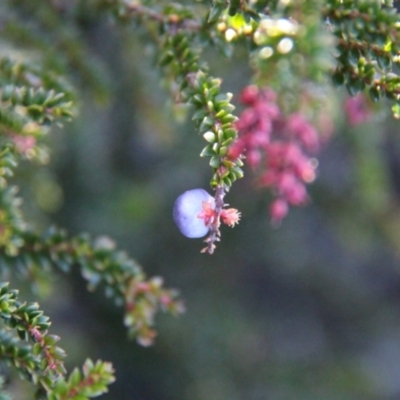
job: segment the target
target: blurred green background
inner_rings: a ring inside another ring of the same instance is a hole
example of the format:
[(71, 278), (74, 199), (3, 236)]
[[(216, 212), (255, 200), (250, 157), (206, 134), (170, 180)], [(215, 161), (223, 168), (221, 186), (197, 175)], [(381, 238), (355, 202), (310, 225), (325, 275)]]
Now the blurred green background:
[[(88, 293), (80, 275), (54, 275), (54, 287), (40, 304), (53, 321), (52, 332), (61, 336), (60, 345), (68, 351), (68, 368), (82, 364), (86, 357), (110, 361), (115, 365), (117, 379), (104, 399), (132, 400), (400, 400), (400, 125), (382, 108), (369, 123), (350, 128), (340, 107), (344, 94), (338, 91), (335, 135), (322, 149), (318, 179), (310, 188), (312, 201), (306, 208), (292, 209), (279, 230), (271, 227), (267, 210), (270, 199), (267, 191), (258, 189), (252, 172), (248, 169), (245, 178), (235, 183), (226, 200), (242, 212), (242, 222), (234, 229), (223, 227), (222, 240), (213, 256), (201, 254), (202, 241), (187, 239), (180, 235), (172, 220), (172, 204), (183, 191), (198, 187), (208, 188), (211, 171), (206, 160), (197, 157), (205, 143), (196, 135), (192, 121), (181, 118), (185, 112), (171, 102), (160, 73), (154, 66), (154, 51), (137, 28), (121, 29), (104, 17), (95, 18), (88, 10), (81, 9), (75, 32), (89, 52), (87, 56), (96, 67), (109, 93), (107, 102), (98, 102), (83, 80), (77, 85), (81, 88), (79, 117), (62, 129), (54, 131), (48, 141), (52, 149), (50, 167), (23, 165), (19, 178), (26, 216), (39, 230), (54, 222), (74, 234), (85, 231), (95, 235), (109, 235), (124, 249), (141, 263), (148, 274), (164, 276), (167, 286), (179, 288), (188, 310), (182, 317), (158, 316), (158, 337), (154, 347), (143, 348), (128, 340), (122, 322), (122, 311), (105, 298), (102, 292)], [(223, 89), (237, 94), (251, 77), (244, 50), (238, 49), (232, 60), (225, 59), (213, 50), (205, 53), (214, 75), (224, 77)], [(30, 389), (12, 380), (11, 389), (16, 399), (31, 399)], [(11, 50), (2, 44), (3, 53)]]

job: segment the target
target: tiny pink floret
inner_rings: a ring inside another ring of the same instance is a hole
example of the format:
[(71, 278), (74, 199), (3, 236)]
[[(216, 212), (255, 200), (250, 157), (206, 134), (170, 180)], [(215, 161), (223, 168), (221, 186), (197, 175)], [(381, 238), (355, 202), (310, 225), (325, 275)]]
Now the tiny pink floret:
[(231, 227), (234, 227), (236, 223), (237, 224), (238, 224), (241, 216), (241, 214), (237, 209), (231, 208), (229, 209), (223, 209), (221, 213), (221, 216), (222, 222)]
[(211, 201), (207, 202), (208, 201), (203, 201), (202, 204), (202, 211), (196, 216), (199, 218), (203, 219), (206, 226), (210, 226), (213, 222), (216, 216), (216, 213), (213, 207), (213, 205)]

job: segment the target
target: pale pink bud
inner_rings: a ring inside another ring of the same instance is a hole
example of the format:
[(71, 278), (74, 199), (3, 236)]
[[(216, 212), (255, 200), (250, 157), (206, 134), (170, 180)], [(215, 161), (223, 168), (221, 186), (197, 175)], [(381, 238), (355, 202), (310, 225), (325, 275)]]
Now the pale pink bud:
[(161, 304), (166, 307), (168, 307), (172, 302), (172, 300), (170, 296), (165, 294), (163, 295), (161, 295), (159, 299)]
[(136, 286), (136, 292), (141, 293), (147, 292), (151, 290), (150, 285), (148, 282), (139, 282)]
[(223, 209), (221, 212), (221, 216), (222, 222), (232, 227), (239, 222), (241, 214), (237, 209), (231, 208), (229, 209)]
[(14, 135), (12, 135), (12, 140), (16, 146), (16, 150), (21, 154), (25, 154), (30, 150), (36, 145), (36, 138), (32, 136)]

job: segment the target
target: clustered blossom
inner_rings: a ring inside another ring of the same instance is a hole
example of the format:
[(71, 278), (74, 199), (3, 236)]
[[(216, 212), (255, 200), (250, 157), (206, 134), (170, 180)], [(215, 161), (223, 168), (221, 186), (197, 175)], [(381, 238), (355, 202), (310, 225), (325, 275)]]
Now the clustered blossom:
[(372, 112), (371, 107), (367, 99), (364, 94), (360, 93), (355, 96), (347, 98), (344, 104), (344, 110), (350, 125), (355, 126), (368, 121), (372, 116)]
[[(209, 227), (215, 224), (220, 225), (220, 220), (218, 220), (217, 212), (215, 210), (212, 202), (202, 201), (202, 211), (196, 217), (203, 219), (206, 226)], [(239, 222), (240, 218), (240, 212), (236, 209), (230, 208), (228, 209), (222, 209), (220, 214), (220, 218), (222, 222), (231, 227), (233, 227)]]
[(260, 89), (255, 86), (248, 86), (241, 93), (240, 100), (246, 107), (241, 114), (236, 126), (239, 132), (239, 139), (231, 146), (230, 155), (233, 160), (244, 153), (248, 164), (254, 169), (260, 171), (259, 184), (271, 189), (275, 197), (270, 207), (270, 212), (273, 223), (278, 224), (288, 213), (289, 205), (296, 206), (305, 204), (308, 200), (306, 185), (315, 179), (317, 162), (313, 155), (320, 149), (320, 135), (316, 128), (301, 113), (297, 112), (287, 115), (283, 114), (276, 101), (276, 95), (271, 89)]

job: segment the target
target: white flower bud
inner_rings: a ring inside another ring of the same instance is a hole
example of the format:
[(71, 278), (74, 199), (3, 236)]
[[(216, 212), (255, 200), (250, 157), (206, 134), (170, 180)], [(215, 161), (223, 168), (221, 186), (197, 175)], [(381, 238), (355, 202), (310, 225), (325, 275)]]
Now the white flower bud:
[(203, 189), (194, 189), (185, 192), (179, 196), (175, 202), (173, 212), (173, 218), (181, 233), (188, 238), (199, 238), (204, 236), (209, 232), (209, 227), (205, 225), (205, 220), (199, 216), (203, 209), (203, 202), (211, 203), (214, 207), (214, 198)]

